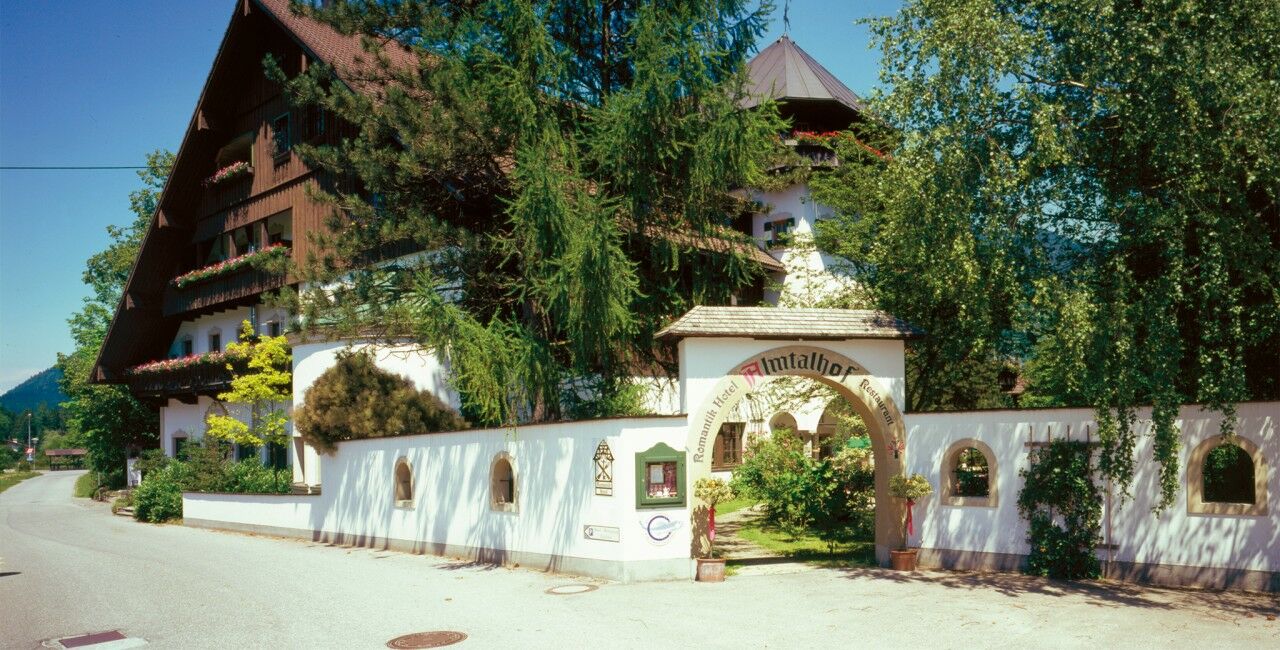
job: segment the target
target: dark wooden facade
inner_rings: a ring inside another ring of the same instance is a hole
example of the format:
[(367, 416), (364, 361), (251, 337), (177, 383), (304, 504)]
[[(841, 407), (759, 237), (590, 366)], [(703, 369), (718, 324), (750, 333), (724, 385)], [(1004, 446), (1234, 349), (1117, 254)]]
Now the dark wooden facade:
[[(279, 86), (266, 77), (263, 61), (270, 54), (290, 76), (319, 61), (340, 70), (358, 57), (360, 41), (288, 12), (288, 0), (238, 0), (159, 203), (94, 371), (93, 380), (106, 383), (128, 383), (138, 394), (157, 398), (166, 391), (155, 387), (175, 383), (188, 392), (192, 381), (206, 381), (208, 391), (216, 390), (220, 380), (205, 373), (143, 380), (125, 373), (131, 366), (166, 357), (181, 323), (209, 313), (259, 303), (261, 294), (297, 282), (295, 273), (273, 274), (248, 267), (180, 287), (173, 280), (178, 276), (271, 244), (288, 245), (295, 266), (316, 253), (310, 235), (323, 228), (333, 209), (309, 198), (307, 189), (322, 180), (291, 148), (299, 142), (335, 143), (339, 129), (320, 110), (291, 107)], [(206, 182), (220, 168), (240, 159), (251, 164), (252, 173), (215, 184)], [(277, 141), (285, 133), (287, 144)]]

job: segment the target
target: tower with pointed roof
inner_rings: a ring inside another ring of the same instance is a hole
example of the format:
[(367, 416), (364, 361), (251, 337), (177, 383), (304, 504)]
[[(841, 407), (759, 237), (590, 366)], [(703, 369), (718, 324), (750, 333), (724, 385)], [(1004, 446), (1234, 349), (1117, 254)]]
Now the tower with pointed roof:
[(773, 99), (779, 103), (779, 111), (796, 130), (824, 132), (845, 129), (861, 118), (866, 106), (858, 96), (785, 34), (764, 49), (748, 63), (748, 70), (750, 79), (748, 107), (758, 105), (761, 99)]
[[(812, 240), (818, 222), (832, 215), (831, 209), (814, 201), (804, 181), (781, 190), (751, 193), (765, 209), (752, 217), (748, 232), (782, 264), (784, 270), (772, 272), (772, 288), (764, 291), (763, 302), (788, 306), (812, 306), (851, 286), (853, 279), (841, 269), (840, 261), (813, 247)], [(757, 54), (748, 64), (749, 81), (746, 108), (751, 109), (767, 100), (776, 101), (781, 116), (789, 121), (791, 133), (784, 134), (784, 140), (797, 145), (796, 134), (833, 132), (847, 129), (865, 118), (865, 104), (857, 95), (812, 56), (785, 34)]]

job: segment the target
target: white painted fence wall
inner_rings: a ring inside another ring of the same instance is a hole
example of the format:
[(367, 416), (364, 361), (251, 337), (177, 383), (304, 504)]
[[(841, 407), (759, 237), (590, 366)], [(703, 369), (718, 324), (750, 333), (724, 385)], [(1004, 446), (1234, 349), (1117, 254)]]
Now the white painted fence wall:
[[(952, 566), (1013, 568), (1029, 551), (1026, 522), (1019, 516), (1016, 501), (1023, 482), (1018, 470), (1028, 467), (1028, 440), (1044, 441), (1050, 431), (1055, 439), (1065, 437), (1069, 426), (1072, 440), (1085, 440), (1087, 429), (1095, 441), (1097, 428), (1092, 409), (1053, 409), (921, 414), (907, 414), (908, 440), (908, 471), (926, 475), (936, 492), (916, 505), (917, 532), (911, 541), (936, 563)], [(1280, 436), (1275, 429), (1280, 418), (1280, 402), (1254, 402), (1239, 405), (1238, 435), (1256, 443), (1264, 460), (1268, 505), (1265, 516), (1191, 514), (1188, 510), (1187, 467), (1190, 454), (1200, 442), (1219, 434), (1221, 415), (1193, 406), (1183, 408), (1177, 423), (1182, 432), (1180, 489), (1173, 505), (1158, 517), (1151, 512), (1159, 493), (1157, 467), (1152, 458), (1150, 409), (1138, 411), (1138, 461), (1131, 499), (1120, 506), (1117, 493), (1112, 494), (1111, 537), (1102, 541), (1117, 545), (1109, 557), (1118, 565), (1117, 574), (1185, 584), (1240, 585), (1263, 589), (1277, 578), (1248, 572), (1280, 573)], [(970, 437), (986, 443), (995, 454), (998, 503), (995, 508), (945, 505), (940, 498), (944, 456), (956, 441)], [(1108, 550), (1099, 550), (1099, 558), (1108, 559)]]
[[(636, 510), (634, 456), (661, 441), (679, 450), (688, 434), (685, 416), (601, 420), (363, 440), (340, 443), (334, 456), (321, 456), (325, 480), (321, 494), (311, 496), (228, 495), (187, 493), (184, 497), (184, 519), (188, 525), (246, 530), (318, 540), (479, 559), (624, 580), (687, 578), (691, 576), (689, 516), (684, 508)], [(516, 472), (517, 512), (500, 512), (490, 507), (490, 467), (499, 452), (509, 453)], [(613, 496), (595, 495), (594, 454), (601, 439), (607, 439), (614, 455)], [(414, 506), (396, 507), (393, 469), (401, 456), (412, 463)], [(644, 523), (660, 513), (677, 523), (674, 532), (661, 545), (649, 538)], [(586, 539), (585, 526), (617, 528), (618, 542)]]

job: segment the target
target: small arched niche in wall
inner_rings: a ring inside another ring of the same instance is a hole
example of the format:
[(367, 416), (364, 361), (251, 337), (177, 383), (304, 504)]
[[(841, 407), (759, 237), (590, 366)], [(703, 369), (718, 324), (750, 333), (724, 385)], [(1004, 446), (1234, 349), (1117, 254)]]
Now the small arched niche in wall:
[(490, 501), (491, 509), (496, 511), (514, 513), (518, 512), (519, 491), (513, 458), (506, 451), (497, 453), (491, 464), (490, 479)]
[(1207, 438), (1193, 449), (1187, 466), (1188, 492), (1188, 514), (1265, 517), (1268, 513), (1267, 474), (1264, 460), (1257, 444), (1242, 436), (1218, 436)]
[(396, 462), (394, 470), (394, 505), (398, 508), (414, 508), (414, 492), (412, 467), (406, 457), (400, 457)]
[(998, 506), (996, 456), (988, 445), (976, 439), (967, 438), (952, 443), (943, 457), (941, 499), (943, 505), (962, 507), (994, 507)]

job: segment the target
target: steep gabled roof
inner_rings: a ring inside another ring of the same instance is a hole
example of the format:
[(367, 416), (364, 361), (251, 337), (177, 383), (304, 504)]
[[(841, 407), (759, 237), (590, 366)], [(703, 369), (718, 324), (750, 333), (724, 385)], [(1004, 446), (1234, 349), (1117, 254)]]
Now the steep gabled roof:
[(748, 63), (750, 82), (748, 90), (752, 99), (747, 102), (748, 107), (758, 104), (761, 97), (781, 100), (823, 100), (836, 102), (854, 111), (863, 112), (866, 106), (859, 97), (812, 57), (792, 41), (787, 35), (783, 35), (774, 43), (763, 50)]
[[(363, 50), (361, 36), (340, 34), (329, 25), (292, 13), (289, 8), (289, 0), (248, 0), (261, 7), (314, 58), (329, 65), (343, 81), (352, 87), (362, 71), (370, 69), (372, 56)], [(407, 66), (415, 63), (415, 54), (388, 38), (383, 43), (383, 51), (394, 64)]]
[[(373, 92), (377, 86), (362, 80), (371, 71), (373, 57), (364, 51), (359, 35), (343, 35), (328, 25), (291, 13), (288, 0), (235, 0), (233, 11), (175, 158), (172, 170), (158, 200), (156, 213), (142, 243), (90, 377), (90, 381), (106, 383), (112, 380), (106, 371), (110, 367), (118, 369), (122, 362), (136, 354), (139, 346), (155, 347), (154, 339), (171, 338), (175, 327), (163, 325), (154, 300), (142, 300), (142, 295), (159, 293), (170, 279), (157, 272), (163, 265), (167, 249), (186, 244), (184, 237), (170, 228), (168, 233), (161, 232), (161, 226), (172, 226), (174, 194), (196, 182), (194, 165), (188, 163), (194, 149), (200, 149), (199, 140), (206, 132), (204, 108), (218, 71), (230, 57), (229, 45), (233, 32), (247, 17), (256, 12), (266, 16), (313, 59), (330, 66), (341, 81), (355, 90)], [(413, 65), (415, 55), (390, 39), (383, 42), (384, 51), (393, 64)], [(132, 332), (133, 336), (122, 338), (122, 332)], [(134, 298), (146, 309), (138, 309)]]

